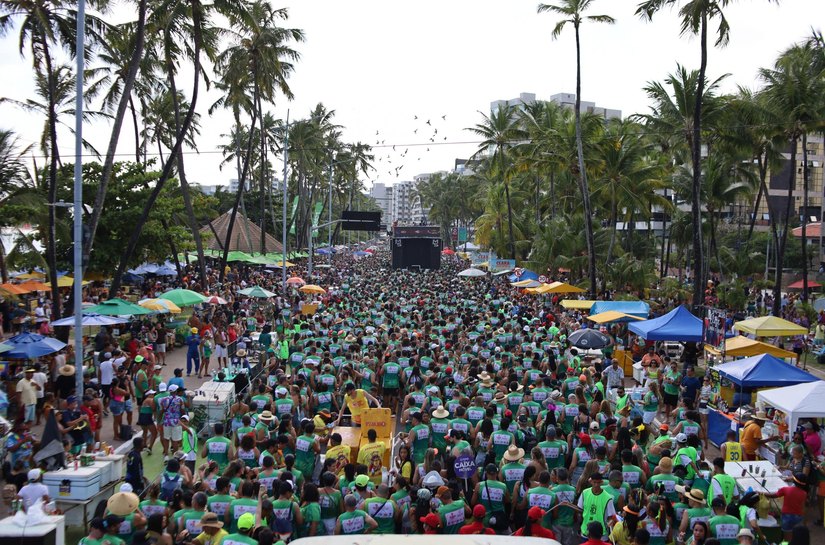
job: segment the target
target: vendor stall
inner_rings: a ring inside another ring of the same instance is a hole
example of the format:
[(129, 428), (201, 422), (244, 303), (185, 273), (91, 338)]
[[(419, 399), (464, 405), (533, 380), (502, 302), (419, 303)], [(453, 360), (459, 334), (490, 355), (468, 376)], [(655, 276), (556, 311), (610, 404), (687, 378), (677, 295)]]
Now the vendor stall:
[(757, 397), (757, 402), (776, 408), (784, 413), (789, 430), (795, 430), (801, 418), (825, 418), (825, 381), (816, 381), (758, 392)]
[(609, 311), (615, 311), (643, 318), (648, 318), (650, 308), (648, 304), (642, 301), (596, 301), (590, 308), (590, 314), (597, 314)]
[(705, 351), (710, 354), (721, 358), (728, 357), (742, 357), (757, 356), (763, 354), (770, 354), (782, 359), (796, 359), (796, 353), (782, 349), (776, 346), (743, 336), (739, 335), (726, 339), (718, 349), (709, 345), (705, 345)]
[[(819, 380), (812, 375), (772, 355), (764, 354), (719, 365), (711, 369), (711, 376), (721, 385), (720, 394), (725, 406), (736, 406), (750, 404), (747, 395), (760, 389), (814, 382)], [(718, 406), (708, 414), (708, 439), (717, 446), (725, 441), (726, 432), (731, 429), (737, 431), (742, 424), (733, 414), (721, 410)]]
[(672, 341), (701, 342), (703, 338), (703, 321), (695, 316), (684, 306), (680, 306), (660, 317), (640, 322), (629, 323), (628, 327), (630, 331), (649, 341)]

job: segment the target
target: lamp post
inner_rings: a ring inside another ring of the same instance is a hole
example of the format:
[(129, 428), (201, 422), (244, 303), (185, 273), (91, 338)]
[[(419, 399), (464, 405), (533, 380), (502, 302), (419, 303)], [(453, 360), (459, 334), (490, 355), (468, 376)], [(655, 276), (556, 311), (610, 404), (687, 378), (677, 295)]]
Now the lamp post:
[(77, 393), (83, 393), (83, 364), (82, 305), (82, 288), (83, 270), (82, 257), (83, 253), (82, 198), (82, 140), (84, 69), (85, 31), (85, 0), (78, 0), (76, 18), (76, 86), (75, 109), (75, 154), (73, 196), (73, 233), (74, 237), (73, 254), (74, 278), (73, 285), (74, 307), (73, 311), (75, 320), (74, 327), (75, 349), (76, 386)]

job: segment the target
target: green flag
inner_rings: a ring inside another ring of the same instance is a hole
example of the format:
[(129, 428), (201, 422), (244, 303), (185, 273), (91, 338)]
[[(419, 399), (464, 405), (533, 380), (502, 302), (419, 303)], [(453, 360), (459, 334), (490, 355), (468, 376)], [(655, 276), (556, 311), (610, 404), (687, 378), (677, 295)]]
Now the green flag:
[[(323, 203), (319, 202), (315, 204), (315, 207), (313, 217), (312, 225), (317, 226), (320, 218), (321, 213), (323, 209)], [(313, 237), (317, 236), (317, 231), (313, 229), (312, 235)]]
[(296, 215), (299, 198), (298, 196), (295, 196), (293, 201), (292, 210), (290, 216), (290, 228), (289, 232), (292, 236), (296, 234)]

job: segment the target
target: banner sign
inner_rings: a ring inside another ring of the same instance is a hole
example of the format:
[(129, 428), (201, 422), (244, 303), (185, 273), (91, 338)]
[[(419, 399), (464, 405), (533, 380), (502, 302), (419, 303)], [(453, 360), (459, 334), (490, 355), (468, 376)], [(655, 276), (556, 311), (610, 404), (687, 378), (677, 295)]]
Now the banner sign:
[(494, 273), (496, 272), (512, 270), (516, 267), (516, 261), (512, 259), (491, 259), (489, 263), (489, 270)]

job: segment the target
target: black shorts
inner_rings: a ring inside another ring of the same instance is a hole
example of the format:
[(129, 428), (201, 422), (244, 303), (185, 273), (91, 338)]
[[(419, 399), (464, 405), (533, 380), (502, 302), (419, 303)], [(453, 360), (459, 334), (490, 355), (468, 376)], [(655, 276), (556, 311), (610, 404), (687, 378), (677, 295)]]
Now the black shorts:
[(101, 384), (101, 389), (103, 397), (103, 398), (108, 399), (110, 398), (110, 394), (111, 384)]
[(664, 393), (663, 396), (663, 400), (665, 405), (672, 406), (674, 407), (678, 405), (678, 394), (672, 394)]
[(150, 413), (139, 413), (138, 418), (137, 424), (140, 426), (150, 426), (155, 424), (154, 415)]
[(398, 397), (399, 393), (399, 388), (395, 387), (397, 388), (383, 388), (383, 395), (386, 396)]

